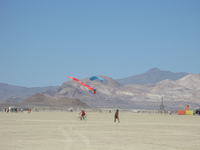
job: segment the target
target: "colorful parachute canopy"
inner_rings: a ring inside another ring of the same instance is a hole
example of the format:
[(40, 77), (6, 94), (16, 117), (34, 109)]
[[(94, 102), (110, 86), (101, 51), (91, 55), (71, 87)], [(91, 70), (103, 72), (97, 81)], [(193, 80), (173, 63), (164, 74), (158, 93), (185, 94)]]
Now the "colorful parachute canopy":
[(94, 76), (90, 77), (91, 82), (92, 81), (98, 79), (102, 82), (103, 82), (105, 81), (101, 78), (97, 76)]
[(94, 92), (94, 95), (96, 93), (96, 89), (93, 88), (88, 85), (87, 85), (83, 83), (77, 79), (73, 77), (69, 77), (68, 75), (68, 78), (72, 79), (84, 86), (88, 88), (89, 89)]

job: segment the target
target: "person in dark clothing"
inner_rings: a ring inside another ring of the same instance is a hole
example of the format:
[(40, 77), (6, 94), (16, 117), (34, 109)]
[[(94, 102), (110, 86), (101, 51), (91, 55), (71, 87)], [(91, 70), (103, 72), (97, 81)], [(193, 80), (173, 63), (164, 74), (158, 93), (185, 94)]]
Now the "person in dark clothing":
[(119, 123), (120, 123), (119, 116), (119, 110), (117, 109), (115, 113), (114, 120), (115, 123), (117, 118), (118, 122)]

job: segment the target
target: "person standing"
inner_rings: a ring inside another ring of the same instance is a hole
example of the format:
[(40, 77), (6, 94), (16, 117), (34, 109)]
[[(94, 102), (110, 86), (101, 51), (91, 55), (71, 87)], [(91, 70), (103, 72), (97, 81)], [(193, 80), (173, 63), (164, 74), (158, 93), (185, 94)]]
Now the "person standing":
[(119, 110), (117, 109), (115, 113), (114, 120), (115, 123), (117, 118), (118, 122), (119, 123), (120, 123), (119, 116)]

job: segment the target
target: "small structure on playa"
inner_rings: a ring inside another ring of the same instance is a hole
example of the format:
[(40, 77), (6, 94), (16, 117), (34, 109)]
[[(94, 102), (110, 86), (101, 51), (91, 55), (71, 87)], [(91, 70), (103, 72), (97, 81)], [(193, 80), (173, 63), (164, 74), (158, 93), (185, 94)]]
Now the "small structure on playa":
[(189, 106), (188, 104), (185, 108), (185, 110), (178, 110), (178, 115), (193, 115), (193, 110), (189, 110)]
[(74, 111), (72, 107), (68, 109), (69, 112), (73, 112)]
[(17, 108), (15, 106), (11, 106), (7, 109), (9, 109), (9, 112), (17, 112)]
[(163, 100), (163, 96), (161, 99), (160, 109), (159, 112), (162, 113), (166, 112), (165, 111), (164, 103)]
[(21, 108), (21, 113), (27, 111), (29, 114), (31, 112), (31, 108), (23, 108), (22, 110)]
[(194, 112), (194, 115), (196, 115), (196, 114), (200, 115), (200, 107), (198, 110), (197, 108)]
[(137, 110), (132, 110), (133, 113), (139, 113), (141, 111)]

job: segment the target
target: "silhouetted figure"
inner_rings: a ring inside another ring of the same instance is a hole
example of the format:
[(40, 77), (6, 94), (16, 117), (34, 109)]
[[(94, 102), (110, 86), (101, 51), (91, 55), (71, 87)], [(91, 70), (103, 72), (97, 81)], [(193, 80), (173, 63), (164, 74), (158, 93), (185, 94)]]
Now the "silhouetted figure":
[(115, 123), (117, 118), (119, 124), (120, 121), (119, 118), (119, 110), (117, 109), (115, 113), (114, 120)]

